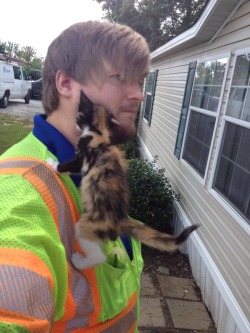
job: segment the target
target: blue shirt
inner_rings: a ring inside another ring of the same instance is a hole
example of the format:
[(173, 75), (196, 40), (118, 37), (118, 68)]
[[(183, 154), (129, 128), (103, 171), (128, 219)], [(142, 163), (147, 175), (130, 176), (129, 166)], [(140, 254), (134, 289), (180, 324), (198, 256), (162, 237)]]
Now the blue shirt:
[[(62, 163), (71, 160), (75, 157), (75, 149), (73, 145), (53, 126), (46, 121), (47, 116), (44, 114), (39, 114), (34, 116), (34, 125), (33, 132), (34, 136), (44, 144), (52, 154), (56, 156), (59, 162)], [(132, 258), (132, 251), (131, 242), (130, 238), (125, 236), (120, 236), (121, 239), (126, 249), (131, 260)], [(81, 183), (82, 175), (71, 175), (71, 178), (77, 187), (79, 187)]]

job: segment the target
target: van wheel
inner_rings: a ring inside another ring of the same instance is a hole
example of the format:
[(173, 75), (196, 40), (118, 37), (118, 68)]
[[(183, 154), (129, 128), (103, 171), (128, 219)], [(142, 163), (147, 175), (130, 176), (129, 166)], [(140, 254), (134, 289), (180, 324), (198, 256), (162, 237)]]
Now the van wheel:
[(29, 104), (30, 100), (30, 92), (28, 92), (26, 96), (24, 98), (25, 104)]
[(0, 99), (0, 108), (6, 108), (8, 105), (9, 100), (9, 96), (5, 93), (2, 99)]

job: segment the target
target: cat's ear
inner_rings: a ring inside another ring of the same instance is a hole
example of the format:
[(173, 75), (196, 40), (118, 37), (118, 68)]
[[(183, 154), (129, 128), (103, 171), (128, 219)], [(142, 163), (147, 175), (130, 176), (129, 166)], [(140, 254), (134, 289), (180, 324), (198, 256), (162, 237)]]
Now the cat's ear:
[(114, 117), (111, 117), (110, 122), (117, 125), (121, 125), (120, 124)]
[(81, 89), (80, 95), (79, 108), (78, 106), (79, 111), (83, 113), (87, 116), (93, 115), (92, 114), (94, 110), (94, 106), (93, 103), (89, 100), (82, 90)]
[(110, 131), (111, 129), (111, 131), (116, 127), (120, 127), (120, 123), (113, 117), (114, 116), (110, 114), (105, 111), (107, 121), (107, 125)]

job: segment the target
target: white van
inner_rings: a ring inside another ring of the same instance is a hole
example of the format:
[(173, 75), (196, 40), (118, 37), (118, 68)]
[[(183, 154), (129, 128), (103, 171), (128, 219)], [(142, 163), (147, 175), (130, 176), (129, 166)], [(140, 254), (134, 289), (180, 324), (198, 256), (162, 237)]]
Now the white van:
[(0, 108), (6, 108), (10, 99), (17, 99), (24, 98), (25, 104), (29, 104), (30, 99), (31, 83), (24, 69), (18, 64), (7, 61), (0, 61)]

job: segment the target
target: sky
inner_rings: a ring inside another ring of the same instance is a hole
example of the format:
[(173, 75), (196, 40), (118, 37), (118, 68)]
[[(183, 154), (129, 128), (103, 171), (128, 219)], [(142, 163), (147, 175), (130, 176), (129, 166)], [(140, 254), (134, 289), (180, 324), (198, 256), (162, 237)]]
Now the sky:
[(38, 57), (45, 57), (46, 55), (49, 44), (65, 29), (69, 26), (80, 21), (95, 20), (101, 20), (103, 14), (101, 9), (101, 5), (94, 0), (44, 0), (40, 1), (28, 0), (11, 0), (11, 5), (6, 5), (5, 10), (1, 10), (0, 27), (0, 41), (5, 42), (9, 41), (20, 45), (21, 46), (30, 46), (36, 50)]

